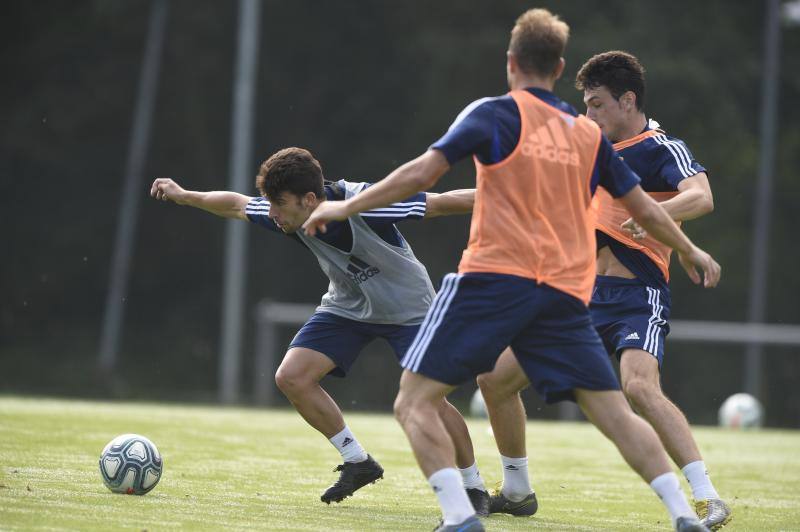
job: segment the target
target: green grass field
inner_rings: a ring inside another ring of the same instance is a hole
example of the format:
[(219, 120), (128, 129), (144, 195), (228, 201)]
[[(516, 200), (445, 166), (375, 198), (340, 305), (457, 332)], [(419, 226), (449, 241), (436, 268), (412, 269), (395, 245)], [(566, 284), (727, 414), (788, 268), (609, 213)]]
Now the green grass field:
[[(322, 505), (318, 495), (337, 478), (332, 471), (340, 457), (325, 439), (307, 426), (293, 411), (9, 398), (0, 398), (0, 530), (349, 530), (431, 530), (439, 518), (437, 503), (417, 468), (404, 435), (390, 415), (348, 414), (348, 423), (365, 446), (385, 467), (385, 478), (338, 505)], [(528, 437), (531, 471), (541, 506), (537, 515), (530, 519), (494, 516), (486, 520), (487, 530), (670, 530), (666, 513), (648, 487), (626, 467), (614, 448), (591, 425), (578, 423), (529, 422)], [(700, 427), (695, 431), (717, 487), (732, 504), (735, 518), (726, 531), (800, 530), (800, 432), (767, 430), (740, 433)], [(111, 494), (102, 484), (97, 465), (100, 451), (113, 436), (128, 432), (144, 434), (156, 442), (166, 462), (162, 480), (152, 492), (142, 497)], [(503, 476), (486, 420), (469, 420), (483, 477), (493, 486)]]

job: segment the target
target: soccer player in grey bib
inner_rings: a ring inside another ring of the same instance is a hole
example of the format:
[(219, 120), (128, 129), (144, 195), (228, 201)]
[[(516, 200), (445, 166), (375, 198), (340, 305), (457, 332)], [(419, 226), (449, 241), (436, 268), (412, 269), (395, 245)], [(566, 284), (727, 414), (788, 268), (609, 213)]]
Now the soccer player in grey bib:
[[(398, 221), (472, 212), (474, 189), (451, 191), (443, 194), (421, 193), (386, 207), (355, 215), (343, 222), (329, 225), (326, 232), (313, 236), (306, 235), (300, 228), (317, 206), (327, 200), (348, 199), (368, 188), (369, 184), (344, 181), (325, 182), (320, 164), (309, 151), (299, 148), (288, 148), (275, 153), (261, 165), (255, 184), (262, 196), (252, 197), (229, 191), (200, 192), (185, 190), (171, 179), (159, 178), (152, 183), (151, 196), (202, 209), (222, 217), (246, 220), (296, 239), (313, 253), (330, 281), (329, 288), (315, 312), (293, 339), (275, 377), (277, 385), (308, 423), (328, 438), (341, 454), (344, 463), (337, 467), (340, 477), (321, 497), (322, 502), (339, 502), (367, 484), (382, 478), (383, 469), (364, 449), (344, 421), (341, 410), (320, 385), (320, 380), (328, 374), (344, 377), (364, 346), (375, 338), (384, 338), (389, 342), (399, 360), (412, 342), (435, 295), (428, 273), (395, 226)], [(477, 513), (488, 514), (488, 494), (477, 469), (468, 428), (457, 409), (444, 399), (441, 405), (442, 417), (455, 444), (458, 463), (467, 491)]]

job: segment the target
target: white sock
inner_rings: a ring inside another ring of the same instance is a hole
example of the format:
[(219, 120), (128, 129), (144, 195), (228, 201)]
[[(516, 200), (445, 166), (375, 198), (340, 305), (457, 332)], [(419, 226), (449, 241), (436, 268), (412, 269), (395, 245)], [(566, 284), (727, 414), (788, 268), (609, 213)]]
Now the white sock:
[(521, 501), (534, 491), (530, 486), (528, 469), (528, 460), (527, 456), (519, 458), (510, 458), (501, 455), (501, 459), (503, 467), (503, 483), (501, 492), (505, 497), (513, 502), (517, 502)]
[(470, 489), (474, 488), (486, 491), (485, 485), (477, 467), (477, 462), (472, 465), (464, 469), (458, 468), (462, 476), (463, 484), (466, 489)]
[(661, 499), (668, 511), (674, 524), (677, 518), (687, 516), (696, 517), (695, 512), (691, 509), (685, 496), (680, 487), (679, 479), (676, 474), (672, 472), (668, 472), (656, 477), (650, 484), (651, 487)]
[(715, 489), (708, 474), (707, 468), (702, 460), (698, 460), (690, 463), (683, 467), (682, 471), (690, 485), (692, 490), (693, 498), (698, 501), (708, 499), (718, 499), (719, 495)]
[(340, 453), (345, 462), (361, 462), (367, 459), (367, 454), (346, 425), (343, 430), (329, 439), (329, 440)]
[(453, 468), (446, 468), (435, 472), (430, 476), (428, 480), (432, 488), (438, 499), (443, 515), (444, 525), (453, 525), (461, 523), (476, 513), (463, 486), (461, 475), (457, 469)]

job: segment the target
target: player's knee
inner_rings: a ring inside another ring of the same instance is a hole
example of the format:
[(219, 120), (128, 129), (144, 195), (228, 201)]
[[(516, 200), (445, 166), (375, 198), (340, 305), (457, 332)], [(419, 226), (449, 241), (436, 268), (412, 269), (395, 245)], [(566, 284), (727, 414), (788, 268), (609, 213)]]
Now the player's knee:
[(411, 410), (411, 402), (406, 394), (399, 392), (394, 402), (393, 409), (395, 417), (400, 424), (403, 426)]
[(278, 387), (285, 395), (291, 386), (291, 378), (288, 372), (284, 371), (283, 368), (279, 368), (275, 375), (275, 382)]
[(639, 377), (632, 377), (623, 381), (623, 388), (625, 395), (638, 411), (645, 410), (657, 400), (661, 394), (659, 387), (647, 379)]
[(493, 395), (495, 392), (495, 383), (490, 374), (485, 373), (478, 375), (476, 380), (479, 387), (484, 398)]
[(500, 378), (493, 373), (483, 373), (476, 378), (482, 395), (486, 403), (495, 403), (507, 399), (518, 392), (511, 383)]
[(294, 369), (281, 366), (278, 369), (275, 375), (275, 381), (277, 386), (285, 395), (289, 396), (305, 388), (310, 381), (307, 376), (306, 376)]
[(403, 425), (416, 414), (420, 415), (424, 418), (427, 416), (435, 416), (439, 414), (439, 404), (431, 402), (412, 393), (408, 393), (401, 390), (396, 397), (394, 404), (394, 413), (397, 420)]

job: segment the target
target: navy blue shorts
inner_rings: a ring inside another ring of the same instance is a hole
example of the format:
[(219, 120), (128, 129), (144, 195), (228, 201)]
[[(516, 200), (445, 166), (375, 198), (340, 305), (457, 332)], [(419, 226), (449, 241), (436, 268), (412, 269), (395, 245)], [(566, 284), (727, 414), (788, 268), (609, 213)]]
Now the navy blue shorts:
[(592, 319), (609, 355), (620, 355), (626, 349), (640, 349), (652, 354), (657, 360), (660, 368), (663, 361), (664, 341), (669, 332), (670, 298), (669, 292), (645, 285), (640, 280), (606, 276), (598, 276), (590, 305)]
[(401, 362), (403, 367), (441, 382), (455, 386), (493, 369), (498, 357), (507, 346), (511, 346), (521, 366), (536, 390), (549, 403), (574, 398), (573, 389), (604, 390), (619, 390), (619, 384), (608, 357), (592, 324), (587, 307), (578, 299), (544, 284), (513, 275), (470, 273), (461, 275), (447, 275), (411, 347)]
[(345, 376), (365, 346), (376, 338), (383, 338), (390, 344), (398, 360), (404, 355), (419, 329), (420, 325), (405, 325), (373, 324), (349, 319), (325, 312), (316, 312), (296, 334), (289, 347), (302, 347), (317, 351), (329, 357), (338, 366), (328, 374), (340, 377)]

